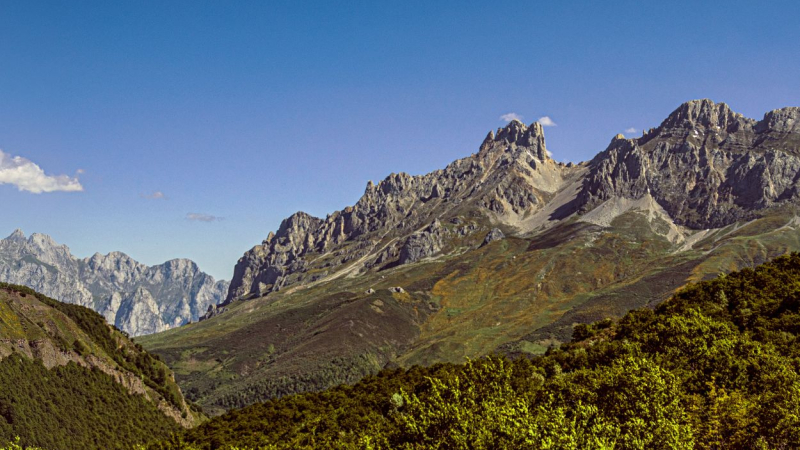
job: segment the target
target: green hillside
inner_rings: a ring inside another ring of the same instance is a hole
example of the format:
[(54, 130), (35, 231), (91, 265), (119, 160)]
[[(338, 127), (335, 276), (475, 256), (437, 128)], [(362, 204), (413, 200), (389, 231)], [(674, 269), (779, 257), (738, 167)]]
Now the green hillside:
[(656, 308), (631, 311), (617, 322), (609, 320), (575, 327), (573, 341), (534, 358), (483, 358), (464, 365), (440, 365), (384, 370), (353, 385), (287, 397), (229, 412), (183, 434), (181, 445), (178, 440), (150, 447), (162, 449), (216, 449), (231, 446), (278, 449), (379, 448), (428, 449), (800, 449), (800, 254), (794, 253), (752, 269), (746, 269), (688, 286)]
[[(642, 210), (629, 210), (606, 227), (572, 220), (528, 237), (510, 237), (480, 247), (480, 242), (462, 242), (462, 250), (431, 260), (294, 287), (259, 298), (231, 303), (224, 313), (207, 320), (139, 339), (146, 348), (158, 354), (170, 365), (188, 398), (199, 403), (212, 414), (285, 395), (320, 390), (342, 383), (353, 383), (386, 367), (459, 363), (495, 352), (533, 355), (569, 340), (575, 324), (593, 322), (608, 317), (619, 318), (631, 309), (657, 305), (687, 283), (762, 263), (790, 251), (800, 251), (800, 234), (795, 210), (775, 210), (756, 220), (696, 233), (690, 246), (684, 242), (672, 243), (665, 235), (666, 222)], [(389, 292), (395, 286), (404, 288), (404, 293)]]
[(41, 295), (26, 287), (0, 284), (0, 443), (20, 436), (22, 445), (40, 446), (50, 449), (126, 449), (132, 445), (166, 437), (184, 427), (198, 423), (203, 415), (188, 406), (165, 364), (105, 322), (102, 316), (84, 307), (62, 303)]

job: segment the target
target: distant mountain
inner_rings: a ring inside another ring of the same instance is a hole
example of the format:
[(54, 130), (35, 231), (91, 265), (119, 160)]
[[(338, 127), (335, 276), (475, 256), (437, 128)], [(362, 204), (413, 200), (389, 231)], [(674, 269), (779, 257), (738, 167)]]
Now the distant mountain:
[(106, 323), (100, 315), (85, 307), (58, 302), (25, 287), (0, 283), (0, 442), (5, 443), (17, 436), (22, 437), (22, 444), (53, 449), (75, 450), (94, 449), (129, 449), (132, 445), (166, 438), (183, 427), (196, 426), (204, 416), (185, 402), (171, 372), (164, 363)]
[(228, 288), (227, 281), (218, 281), (201, 271), (195, 263), (186, 259), (175, 259), (160, 265), (149, 267), (139, 263), (123, 253), (117, 252), (80, 259), (73, 256), (67, 246), (56, 243), (48, 235), (34, 234), (27, 239), (20, 229), (0, 241), (0, 281), (27, 286), (60, 301), (86, 306), (100, 313), (110, 323), (133, 336), (158, 332), (194, 321), (223, 300)]
[(574, 325), (624, 315), (629, 309), (658, 304), (685, 284), (767, 261), (786, 252), (800, 250), (800, 108), (784, 108), (767, 113), (759, 122), (709, 100), (696, 100), (681, 105), (658, 126), (631, 140), (619, 134), (591, 161), (578, 164), (556, 162), (549, 156), (541, 124), (524, 125), (516, 120), (488, 135), (476, 153), (426, 175), (393, 174), (376, 185), (370, 182), (358, 203), (320, 219), (301, 212), (284, 220), (276, 232), (244, 254), (237, 264), (225, 303), (210, 320), (142, 339), (143, 344), (160, 353), (174, 367), (203, 367), (208, 370), (181, 370), (177, 377), (191, 397), (216, 412), (260, 400), (355, 381), (386, 366), (454, 362), (494, 352), (536, 354), (570, 339)]

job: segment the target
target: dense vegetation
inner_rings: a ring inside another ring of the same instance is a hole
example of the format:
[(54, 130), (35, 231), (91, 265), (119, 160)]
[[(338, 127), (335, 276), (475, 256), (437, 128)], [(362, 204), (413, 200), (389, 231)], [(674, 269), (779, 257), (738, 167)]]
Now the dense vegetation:
[[(134, 344), (133, 349), (120, 345), (119, 337), (122, 332), (108, 325), (104, 318), (96, 312), (83, 306), (60, 302), (39, 293), (28, 287), (4, 283), (0, 283), (0, 288), (18, 293), (22, 295), (31, 295), (41, 302), (61, 312), (67, 316), (87, 334), (91, 339), (97, 345), (122, 368), (140, 377), (146, 385), (154, 390), (179, 409), (183, 409), (181, 394), (177, 385), (169, 381), (169, 371), (165, 364), (161, 362), (159, 356), (148, 353), (138, 344)], [(72, 343), (61, 342), (62, 350), (69, 350), (73, 349), (80, 353), (86, 350), (80, 342)]]
[(0, 361), (0, 443), (20, 436), (22, 443), (52, 449), (66, 450), (101, 449), (129, 449), (133, 443), (145, 443), (155, 438), (168, 436), (179, 429), (178, 423), (166, 416), (141, 395), (130, 395), (125, 388), (111, 377), (97, 369), (88, 369), (73, 363), (47, 370), (39, 360), (31, 360), (15, 353)]
[(20, 440), (18, 436), (12, 441), (8, 442), (7, 444), (0, 448), (0, 450), (44, 450), (37, 447), (38, 448), (28, 446), (24, 447), (20, 444)]
[[(180, 392), (165, 364), (130, 340), (123, 333), (106, 323), (102, 316), (87, 308), (59, 302), (21, 286), (0, 284), (0, 335), (4, 348), (0, 362), (0, 444), (9, 440), (8, 448), (17, 449), (23, 445), (63, 450), (82, 449), (130, 449), (132, 445), (166, 438), (181, 429), (178, 423), (159, 408), (165, 406), (162, 399), (148, 389), (148, 395), (132, 394), (126, 385), (135, 384), (137, 391), (145, 387), (133, 381), (141, 380), (165, 399), (186, 412)], [(122, 369), (115, 374), (106, 373), (105, 367)], [(66, 352), (66, 358), (55, 358), (54, 351)], [(33, 358), (24, 350), (29, 347), (36, 350)]]
[(295, 395), (233, 411), (150, 449), (214, 449), (232, 446), (278, 449), (313, 448), (498, 449), (800, 449), (800, 255), (794, 253), (758, 267), (687, 287), (655, 310), (634, 310), (615, 324), (608, 321), (576, 328), (573, 342), (533, 359), (486, 358), (461, 365), (439, 365), (427, 368), (385, 370), (352, 386), (342, 386), (319, 393)]
[[(329, 362), (318, 365), (313, 373), (287, 374), (275, 379), (270, 378), (256, 379), (239, 389), (229, 394), (221, 395), (216, 404), (228, 410), (247, 406), (264, 399), (277, 398), (310, 391), (321, 391), (327, 387), (345, 382), (353, 383), (367, 376), (373, 370), (375, 358), (365, 355), (352, 358), (338, 357)], [(193, 390), (188, 390), (187, 399), (194, 401)]]

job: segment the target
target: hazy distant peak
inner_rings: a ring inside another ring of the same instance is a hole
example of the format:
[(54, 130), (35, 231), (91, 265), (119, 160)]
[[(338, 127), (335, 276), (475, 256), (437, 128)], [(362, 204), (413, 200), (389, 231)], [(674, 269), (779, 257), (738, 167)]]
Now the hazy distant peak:
[(167, 261), (158, 266), (153, 267), (160, 267), (170, 271), (175, 272), (195, 273), (200, 271), (198, 265), (193, 261), (189, 259), (183, 258), (175, 258)]
[(216, 281), (210, 275), (204, 274), (192, 260), (175, 258), (160, 265), (150, 267), (138, 262), (123, 252), (113, 251), (107, 254), (95, 253), (90, 257), (79, 259), (72, 255), (67, 246), (58, 244), (49, 235), (34, 233), (26, 240), (21, 230), (17, 230), (0, 243), (0, 281), (29, 286), (58, 300), (92, 308), (105, 317), (108, 322), (133, 335), (147, 334), (175, 327), (200, 318), (209, 306), (221, 303), (228, 290), (228, 282)]
[(45, 250), (54, 249), (58, 249), (69, 253), (69, 248), (65, 245), (57, 243), (52, 237), (46, 234), (38, 233), (33, 233), (27, 240), (28, 244), (39, 248)]

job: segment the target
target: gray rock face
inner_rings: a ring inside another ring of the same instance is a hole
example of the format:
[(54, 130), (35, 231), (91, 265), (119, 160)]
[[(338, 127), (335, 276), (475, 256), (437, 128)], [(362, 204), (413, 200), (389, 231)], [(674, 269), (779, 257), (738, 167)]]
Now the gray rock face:
[(579, 195), (580, 211), (589, 211), (601, 203), (613, 197), (639, 198), (648, 193), (667, 211), (676, 223), (693, 228), (707, 228), (724, 226), (738, 220), (752, 218), (759, 210), (783, 203), (796, 203), (800, 197), (797, 182), (800, 174), (800, 108), (786, 108), (768, 113), (758, 122), (733, 112), (724, 103), (716, 104), (709, 100), (697, 100), (682, 105), (657, 128), (636, 139), (615, 138), (606, 150), (593, 159), (590, 172)]
[(484, 239), (483, 244), (484, 245), (488, 244), (495, 241), (504, 239), (505, 237), (504, 233), (499, 229), (497, 228), (493, 228), (486, 236)]
[(160, 265), (149, 267), (139, 263), (123, 253), (117, 252), (80, 259), (74, 257), (66, 246), (57, 244), (48, 235), (34, 234), (27, 238), (17, 229), (10, 237), (0, 240), (0, 281), (28, 286), (45, 295), (69, 303), (77, 304), (91, 308), (103, 315), (107, 321), (133, 336), (154, 333), (195, 321), (206, 312), (208, 306), (220, 303), (227, 292), (228, 282), (218, 281), (200, 271), (194, 262), (184, 259), (172, 260)]
[[(516, 121), (487, 135), (477, 154), (453, 162), (444, 169), (420, 176), (394, 173), (376, 185), (369, 181), (364, 194), (356, 204), (321, 219), (300, 212), (283, 221), (278, 231), (243, 256), (237, 264), (226, 301), (260, 295), (289, 286), (339, 276), (409, 264), (465, 245), (480, 246), (471, 237), (501, 224), (506, 231), (523, 234), (573, 216), (588, 213), (611, 199), (640, 199), (650, 195), (676, 225), (697, 229), (718, 227), (757, 216), (762, 209), (787, 204), (800, 204), (800, 108), (784, 108), (767, 113), (760, 122), (734, 112), (725, 104), (700, 99), (681, 105), (658, 127), (633, 140), (619, 135), (589, 163), (563, 164), (552, 161), (545, 145), (543, 129), (537, 122), (528, 126)], [(493, 231), (486, 239), (496, 239), (501, 235)]]
[(447, 229), (442, 226), (438, 219), (423, 231), (417, 232), (408, 237), (399, 254), (399, 264), (406, 264), (415, 262), (434, 255), (439, 252), (444, 244), (444, 240), (448, 233)]

